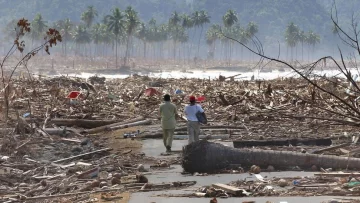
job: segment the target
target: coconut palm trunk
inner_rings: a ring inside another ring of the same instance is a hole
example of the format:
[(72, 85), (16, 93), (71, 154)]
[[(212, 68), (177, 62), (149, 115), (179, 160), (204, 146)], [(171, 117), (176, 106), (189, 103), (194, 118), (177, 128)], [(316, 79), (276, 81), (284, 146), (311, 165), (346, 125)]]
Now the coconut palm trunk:
[(251, 149), (237, 149), (225, 146), (221, 144), (204, 141), (198, 141), (200, 142), (193, 143), (184, 147), (183, 152), (182, 166), (185, 171), (192, 173), (197, 172), (202, 173), (207, 172), (207, 173), (226, 168), (227, 167), (232, 164), (239, 164), (242, 166), (258, 165), (262, 167), (266, 167), (270, 165), (274, 166), (276, 168), (285, 168), (297, 166), (305, 169), (310, 168), (314, 165), (318, 167), (338, 169), (360, 169), (360, 158), (351, 158), (326, 155), (308, 154), (292, 152)]
[(67, 40), (64, 40), (64, 53), (66, 59), (67, 56)]
[(127, 59), (129, 54), (129, 48), (130, 36), (128, 36), (126, 44), (126, 48), (124, 60), (124, 65), (125, 67), (127, 63)]
[(116, 68), (118, 68), (118, 35), (116, 35), (115, 40), (115, 51), (116, 49), (115, 53), (116, 51), (116, 57), (115, 55), (116, 59)]
[(197, 56), (198, 57), (199, 57), (199, 53), (201, 40), (203, 31), (203, 25), (201, 25), (200, 36), (199, 37), (198, 44), (198, 48), (197, 53), (198, 51)]

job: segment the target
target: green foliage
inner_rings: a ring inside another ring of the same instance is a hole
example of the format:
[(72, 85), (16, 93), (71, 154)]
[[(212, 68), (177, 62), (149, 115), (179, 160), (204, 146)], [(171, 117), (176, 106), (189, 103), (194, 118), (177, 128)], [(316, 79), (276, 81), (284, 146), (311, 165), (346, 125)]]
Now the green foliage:
[(125, 10), (125, 14), (126, 22), (125, 24), (126, 32), (129, 36), (132, 36), (136, 29), (140, 23), (139, 16), (138, 18), (138, 13), (130, 6)]
[(91, 41), (91, 35), (87, 29), (84, 25), (78, 25), (80, 26), (76, 26), (76, 27), (72, 34), (73, 36), (74, 42), (78, 44), (83, 44), (90, 43)]
[[(139, 13), (139, 18), (146, 22), (153, 17), (160, 23), (167, 22), (172, 12), (176, 10), (179, 13), (186, 13), (190, 14), (202, 10), (206, 10), (211, 18), (211, 23), (222, 23), (222, 16), (230, 9), (237, 13), (242, 25), (251, 21), (256, 22), (260, 29), (264, 31), (258, 34), (264, 37), (282, 40), (283, 32), (290, 21), (300, 26), (301, 30), (313, 30), (323, 36), (328, 36), (332, 23), (329, 18), (329, 14), (333, 1), (327, 0), (255, 0), (228, 0), (224, 1), (216, 0), (196, 0), (190, 1), (168, 0), (108, 0), (104, 1), (92, 0), (81, 1), (75, 0), (33, 0), (29, 1), (19, 0), (12, 0), (10, 1), (0, 0), (0, 11), (2, 15), (0, 19), (4, 28), (9, 21), (25, 17), (29, 19), (33, 19), (35, 13), (41, 13), (44, 19), (53, 22), (67, 18), (76, 23), (82, 20), (89, 29), (93, 23), (96, 23), (96, 16), (106, 16), (112, 8), (119, 5), (124, 8), (130, 6)], [(351, 15), (352, 11), (355, 11), (355, 17), (360, 7), (360, 1), (356, 0), (336, 0), (341, 19), (343, 15)], [(92, 11), (88, 7), (91, 6), (96, 12)], [(332, 34), (327, 37), (333, 39)], [(93, 13), (91, 16), (85, 13)]]
[(90, 28), (98, 14), (97, 10), (93, 7), (95, 6), (88, 6), (86, 11), (81, 14), (81, 20), (85, 23), (87, 28)]
[(60, 20), (55, 23), (55, 28), (57, 28), (60, 32), (65, 42), (66, 41), (71, 40), (71, 33), (73, 29), (74, 25), (73, 24), (69, 18), (68, 18), (64, 20)]
[(105, 21), (107, 24), (109, 32), (110, 31), (116, 36), (118, 36), (123, 32), (125, 31), (125, 18), (119, 8), (116, 8), (112, 10), (112, 15), (107, 15), (105, 19), (106, 19)]
[[(222, 55), (229, 55), (234, 49), (233, 43), (219, 33), (223, 33), (237, 39), (245, 44), (254, 39), (255, 35), (267, 47), (271, 46), (276, 47), (279, 40), (282, 46), (286, 45), (297, 52), (298, 45), (307, 48), (315, 46), (320, 43), (320, 38), (322, 45), (331, 44), (336, 36), (337, 29), (333, 27), (329, 14), (332, 3), (325, 0), (303, 0), (299, 1), (293, 0), (229, 0), (225, 1), (213, 0), (188, 0), (184, 1), (172, 0), (165, 1), (161, 0), (107, 0), (107, 2), (91, 0), (84, 1), (68, 0), (34, 0), (25, 3), (21, 0), (4, 1), (0, 0), (0, 10), (3, 16), (0, 21), (3, 21), (3, 37), (13, 35), (14, 20), (23, 16), (33, 18), (31, 25), (32, 31), (30, 36), (33, 40), (39, 40), (43, 38), (41, 34), (48, 24), (55, 26), (63, 36), (64, 44), (61, 50), (66, 53), (66, 43), (70, 44), (69, 49), (74, 52), (72, 43), (85, 44), (91, 54), (93, 48), (108, 48), (104, 45), (113, 44), (112, 48), (126, 48), (125, 58), (129, 57), (135, 51), (139, 49), (137, 38), (146, 50), (146, 43), (155, 51), (168, 48), (167, 40), (171, 40), (175, 50), (179, 53), (181, 48), (189, 50), (188, 58), (196, 53), (193, 47), (197, 45), (197, 57), (203, 48), (210, 48), (214, 51), (216, 46), (221, 46), (215, 50), (227, 49)], [(351, 6), (338, 3), (338, 10), (343, 13), (339, 15), (341, 23), (346, 9), (355, 9), (360, 7), (360, 3), (355, 0), (349, 0)], [(125, 10), (113, 7), (120, 4)], [(49, 20), (49, 24), (42, 19)], [(206, 43), (209, 47), (201, 45)], [(36, 16), (32, 15), (39, 12)]]
[(31, 23), (31, 27), (32, 31), (31, 34), (30, 32), (32, 40), (36, 40), (35, 39), (39, 40), (42, 34), (43, 34), (47, 27), (46, 23), (48, 22), (46, 21), (44, 21), (41, 14), (37, 13), (35, 17)]
[(299, 33), (300, 31), (297, 25), (296, 26), (294, 22), (291, 22), (287, 27), (285, 33), (285, 38), (286, 42), (289, 47), (295, 47), (297, 44), (299, 40)]
[(233, 26), (237, 21), (238, 23), (238, 18), (236, 12), (233, 10), (229, 9), (223, 17), (222, 19), (223, 21), (224, 26), (228, 28)]

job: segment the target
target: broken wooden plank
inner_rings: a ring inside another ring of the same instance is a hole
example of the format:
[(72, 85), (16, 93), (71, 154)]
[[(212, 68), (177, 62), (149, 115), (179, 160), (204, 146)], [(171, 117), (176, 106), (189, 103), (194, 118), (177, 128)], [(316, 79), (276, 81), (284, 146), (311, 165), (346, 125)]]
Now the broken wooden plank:
[(221, 189), (227, 192), (228, 193), (238, 196), (243, 194), (243, 189), (241, 189), (231, 186), (219, 183), (215, 183), (217, 184), (212, 184), (212, 187), (219, 189)]
[(337, 149), (344, 147), (349, 146), (352, 144), (350, 143), (345, 143), (343, 144), (337, 145), (321, 149), (313, 151), (312, 154), (319, 154), (326, 151), (329, 151)]
[(109, 148), (105, 148), (103, 149), (102, 149), (86, 153), (74, 156), (73, 156), (66, 158), (54, 161), (51, 163), (58, 163), (71, 160), (82, 157), (87, 155), (91, 155), (93, 154), (109, 151), (113, 149)]
[(328, 171), (322, 168), (320, 168), (320, 171), (324, 173), (330, 173)]
[(82, 141), (78, 139), (62, 138), (61, 140), (64, 141), (73, 142), (77, 143), (81, 143)]
[(268, 181), (267, 181), (259, 174), (255, 174), (255, 177), (260, 181), (266, 183), (270, 182)]

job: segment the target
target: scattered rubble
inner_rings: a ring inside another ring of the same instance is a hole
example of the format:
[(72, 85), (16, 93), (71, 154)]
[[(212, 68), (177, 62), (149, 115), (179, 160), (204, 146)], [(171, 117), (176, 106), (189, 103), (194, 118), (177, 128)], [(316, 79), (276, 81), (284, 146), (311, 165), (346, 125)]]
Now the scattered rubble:
[[(183, 160), (184, 170), (204, 176), (214, 172), (213, 163), (218, 172), (233, 173), (242, 173), (247, 172), (258, 175), (263, 171), (274, 171), (289, 167), (322, 172), (312, 177), (305, 177), (298, 180), (273, 178), (269, 180), (257, 175), (257, 182), (237, 181), (226, 185), (217, 183), (196, 192), (193, 196), (202, 197), (223, 198), (235, 196), (291, 196), (295, 195), (304, 196), (318, 195), (349, 196), (356, 195), (360, 186), (356, 172), (336, 173), (331, 170), (359, 168), (358, 160), (351, 157), (360, 157), (360, 151), (356, 145), (359, 136), (356, 129), (358, 123), (330, 113), (322, 108), (331, 108), (325, 102), (326, 95), (316, 92), (317, 96), (323, 99), (313, 99), (314, 91), (307, 83), (299, 79), (281, 79), (269, 81), (252, 81), (183, 79), (157, 79), (137, 75), (125, 79), (111, 80), (94, 76), (87, 81), (69, 77), (16, 79), (10, 84), (9, 93), (10, 102), (9, 106), (10, 120), (0, 122), (1, 145), (0, 150), (0, 185), (1, 201), (7, 202), (26, 201), (39, 202), (51, 199), (61, 199), (70, 202), (95, 202), (100, 199), (114, 201), (121, 199), (121, 191), (139, 192), (185, 188), (195, 184), (195, 181), (152, 184), (146, 177), (153, 169), (166, 170), (176, 163), (168, 160), (158, 160), (150, 159), (132, 148), (124, 148), (120, 151), (114, 150), (107, 145), (104, 134), (121, 131), (116, 139), (122, 139), (130, 142), (145, 138), (156, 138), (162, 135), (159, 125), (158, 106), (162, 101), (161, 94), (171, 92), (173, 101), (177, 105), (180, 119), (189, 95), (194, 95), (198, 98), (205, 110), (210, 124), (201, 127), (201, 138), (207, 140), (217, 139), (231, 141), (249, 155), (260, 154), (269, 149), (268, 154), (285, 154), (290, 157), (295, 151), (298, 158), (312, 158), (305, 165), (299, 160), (292, 160), (298, 164), (289, 163), (281, 163), (282, 158), (253, 159), (246, 155), (241, 162), (231, 163), (223, 156), (217, 160), (204, 149), (200, 149), (201, 160), (196, 160), (197, 165), (188, 158), (190, 151), (185, 148)], [(176, 132), (177, 139), (181, 139), (187, 135), (185, 122), (179, 120)], [(101, 193), (98, 199), (89, 197), (90, 193)], [(189, 169), (186, 164), (204, 168)], [(67, 97), (72, 92), (76, 92), (76, 97)], [(324, 157), (329, 161), (313, 161)], [(4, 99), (2, 91), (0, 98), (2, 104)], [(326, 79), (318, 82), (327, 85)], [(220, 150), (213, 154), (222, 155)], [(332, 109), (340, 104), (334, 103)], [(218, 149), (225, 149), (222, 144)], [(331, 160), (338, 160), (335, 165)], [(337, 155), (331, 157), (321, 155)], [(134, 130), (130, 127), (140, 128)], [(145, 167), (149, 163), (150, 168)]]

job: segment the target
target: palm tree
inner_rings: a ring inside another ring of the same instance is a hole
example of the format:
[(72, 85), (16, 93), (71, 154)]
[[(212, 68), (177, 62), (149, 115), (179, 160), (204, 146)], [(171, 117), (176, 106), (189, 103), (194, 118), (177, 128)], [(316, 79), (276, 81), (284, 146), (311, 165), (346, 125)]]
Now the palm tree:
[(101, 43), (102, 39), (102, 34), (103, 34), (101, 29), (101, 25), (102, 24), (98, 23), (94, 25), (93, 26), (91, 32), (91, 36), (92, 40), (95, 45), (95, 52), (94, 54), (98, 55), (98, 45)]
[(141, 23), (136, 33), (136, 37), (143, 42), (143, 57), (146, 58), (146, 45), (148, 38), (148, 32), (149, 32), (147, 27), (146, 27), (145, 23)]
[(181, 17), (182, 21), (182, 27), (184, 27), (186, 29), (191, 29), (194, 25), (194, 23), (192, 19), (189, 15), (185, 14), (184, 13)]
[(210, 49), (208, 53), (208, 58), (214, 59), (212, 58), (214, 58), (216, 42), (219, 38), (219, 34), (218, 34), (221, 28), (220, 25), (216, 24), (212, 24), (214, 25), (211, 25), (206, 34), (206, 43), (209, 45)]
[(222, 19), (223, 21), (224, 26), (228, 28), (233, 26), (234, 24), (238, 22), (238, 18), (236, 12), (234, 10), (230, 9), (225, 13), (225, 14)]
[(156, 41), (159, 45), (159, 57), (162, 58), (163, 56), (163, 42), (167, 41), (171, 31), (171, 28), (167, 25), (169, 24), (162, 24), (158, 26), (156, 30), (158, 30), (154, 33), (155, 35), (155, 43)]
[[(234, 10), (230, 9), (229, 9), (222, 18), (224, 26), (228, 29), (226, 30), (230, 31), (232, 26), (236, 23), (238, 22), (238, 18), (236, 12)], [(230, 44), (228, 39), (225, 39), (225, 42), (227, 42), (228, 49), (231, 54), (231, 44)], [(229, 64), (231, 59), (229, 56)]]
[(113, 39), (115, 38), (113, 33), (109, 32), (108, 30), (108, 26), (105, 24), (100, 24), (101, 41), (101, 43), (103, 46), (102, 54), (103, 56), (105, 55), (105, 51), (107, 47), (107, 45), (109, 45), (114, 42)]
[(177, 12), (175, 12), (177, 11), (173, 12), (169, 20), (169, 30), (170, 30), (174, 45), (174, 59), (176, 59), (176, 44), (179, 36), (180, 26), (181, 18)]
[(32, 43), (33, 46), (33, 41), (37, 39), (40, 39), (40, 35), (46, 30), (47, 24), (46, 26), (47, 21), (44, 21), (41, 14), (39, 12), (35, 17), (31, 23), (31, 27), (32, 31), (31, 33)]
[(72, 35), (77, 47), (77, 50), (81, 49), (81, 45), (84, 44), (90, 43), (91, 41), (91, 35), (87, 30), (85, 26), (81, 25), (77, 26), (76, 26), (75, 30), (74, 30)]
[(306, 42), (307, 38), (306, 33), (303, 31), (301, 31), (300, 30), (299, 35), (298, 37), (301, 44), (302, 54), (302, 62), (304, 60), (303, 55), (303, 44)]
[(73, 24), (69, 18), (66, 18), (68, 19), (58, 21), (56, 24), (58, 30), (60, 31), (63, 41), (62, 45), (64, 46), (64, 52), (65, 58), (67, 55), (67, 42), (71, 40), (72, 36), (71, 35), (73, 27)]
[(299, 28), (292, 22), (290, 22), (287, 27), (285, 33), (285, 38), (287, 46), (291, 48), (291, 60), (293, 60), (293, 48), (296, 47), (297, 44), (299, 39)]
[[(178, 41), (183, 45), (188, 42), (189, 38), (189, 36), (185, 29), (182, 27), (180, 32), (179, 33), (178, 37)], [(183, 55), (185, 61), (186, 55), (185, 57), (185, 53)], [(179, 57), (180, 55), (180, 50), (181, 50), (179, 47)]]
[(119, 36), (124, 32), (125, 28), (125, 24), (126, 22), (122, 13), (119, 8), (115, 8), (112, 12), (112, 15), (108, 15), (106, 16), (106, 20), (108, 28), (108, 31), (112, 32), (115, 36), (115, 40), (116, 58), (116, 67), (118, 67), (118, 44)]
[(154, 43), (157, 42), (156, 38), (160, 36), (158, 34), (157, 36), (158, 28), (157, 23), (155, 19), (153, 18), (152, 17), (148, 23), (148, 30), (147, 39), (153, 49), (153, 54), (154, 52), (153, 56), (155, 59), (155, 48)]
[(98, 15), (98, 13), (95, 7), (94, 9), (94, 6), (88, 6), (86, 11), (84, 11), (81, 15), (81, 19), (85, 24), (87, 28), (90, 28), (92, 25), (95, 19)]
[[(250, 30), (248, 26), (247, 29), (245, 29), (241, 27), (240, 28), (237, 32), (238, 34), (239, 41), (244, 44), (247, 44), (252, 37), (249, 36), (253, 36), (256, 35), (251, 33), (257, 33), (255, 32)], [(244, 60), (243, 51), (243, 46), (241, 46), (241, 55), (243, 58)]]
[(248, 38), (251, 39), (253, 38), (258, 31), (258, 25), (254, 22), (250, 21), (252, 22), (249, 22), (246, 29), (246, 33), (248, 34)]
[[(194, 23), (192, 19), (189, 15), (185, 14), (184, 14), (181, 16), (182, 20), (182, 27), (188, 30), (188, 36), (190, 35), (190, 31), (189, 30), (194, 27)], [(188, 48), (190, 49), (186, 52), (188, 52), (188, 58), (190, 58), (191, 54), (191, 44)]]
[(130, 5), (125, 11), (126, 22), (125, 27), (127, 36), (126, 51), (124, 61), (124, 65), (126, 65), (128, 57), (129, 57), (129, 44), (136, 29), (140, 23), (139, 19), (138, 14)]
[[(253, 38), (258, 31), (258, 26), (255, 22), (251, 21), (252, 22), (249, 22), (247, 26), (246, 33), (248, 34), (248, 38), (250, 39), (254, 39)], [(252, 56), (254, 56), (253, 54)]]
[(199, 20), (198, 24), (201, 28), (200, 33), (198, 44), (198, 51), (197, 56), (199, 56), (199, 52), (201, 39), (202, 38), (203, 28), (204, 24), (210, 23), (210, 18), (207, 13), (206, 11), (202, 10), (201, 9), (199, 16)]
[(320, 43), (320, 36), (312, 31), (311, 29), (309, 32), (308, 30), (307, 38), (307, 42), (311, 48), (314, 55), (315, 49), (315, 45), (319, 43)]

